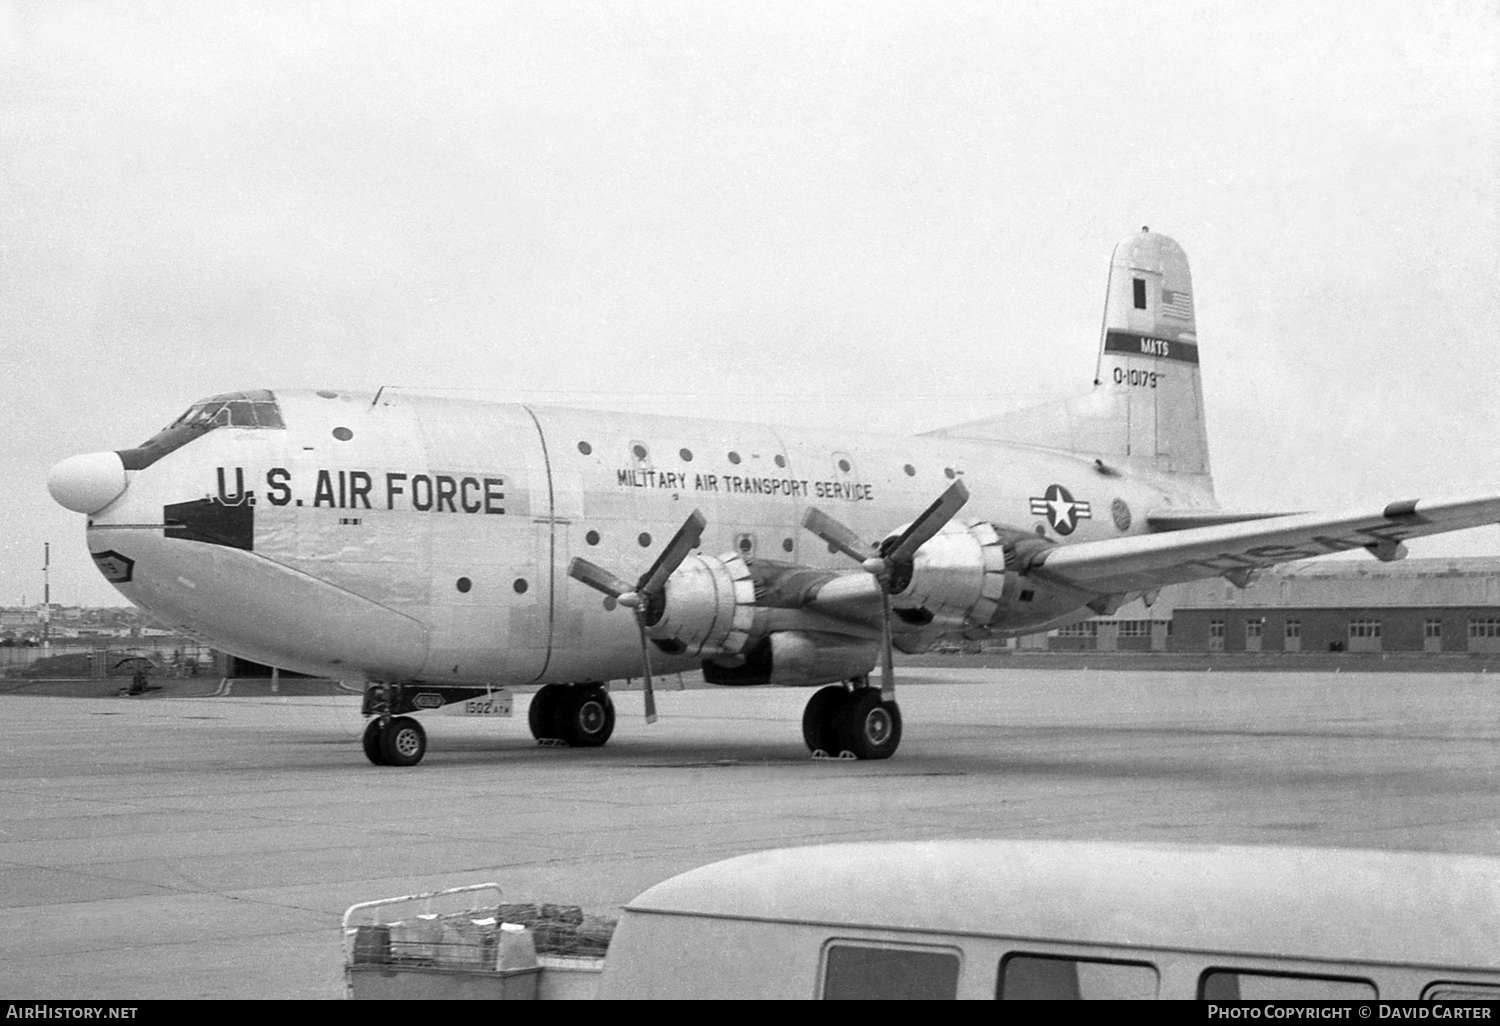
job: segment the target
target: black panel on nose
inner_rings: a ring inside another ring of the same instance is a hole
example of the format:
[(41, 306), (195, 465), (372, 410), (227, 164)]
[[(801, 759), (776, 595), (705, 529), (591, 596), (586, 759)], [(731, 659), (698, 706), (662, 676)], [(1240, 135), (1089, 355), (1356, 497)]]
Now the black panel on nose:
[(254, 524), (253, 517), (254, 508), (247, 503), (236, 505), (226, 505), (212, 499), (200, 499), (194, 501), (165, 505), (163, 511), (166, 538), (196, 541), (253, 551)]

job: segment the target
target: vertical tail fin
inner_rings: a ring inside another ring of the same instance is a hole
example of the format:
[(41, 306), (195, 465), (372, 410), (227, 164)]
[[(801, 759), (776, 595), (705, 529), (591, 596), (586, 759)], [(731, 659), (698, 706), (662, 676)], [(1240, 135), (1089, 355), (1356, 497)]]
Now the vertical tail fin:
[(1174, 240), (1145, 229), (1116, 245), (1111, 263), (1094, 389), (1084, 396), (937, 432), (943, 435), (1004, 440), (1151, 464), (1159, 472), (1200, 478), (1211, 495), (1212, 488), (1204, 418), (1191, 278), (1186, 254)]
[(1119, 243), (1112, 257), (1095, 388), (1112, 389), (1121, 400), (1126, 423), (1127, 455), (1154, 459), (1160, 471), (1207, 476), (1209, 467), (1190, 270), (1185, 252), (1173, 239), (1145, 230)]

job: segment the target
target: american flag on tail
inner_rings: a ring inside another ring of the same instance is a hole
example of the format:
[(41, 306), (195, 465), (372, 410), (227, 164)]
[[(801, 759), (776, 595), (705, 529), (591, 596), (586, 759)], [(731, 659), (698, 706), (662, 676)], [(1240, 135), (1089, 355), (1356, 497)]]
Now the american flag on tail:
[(1186, 322), (1192, 322), (1192, 310), (1190, 293), (1184, 291), (1180, 292), (1163, 288), (1162, 293), (1161, 315), (1170, 318)]

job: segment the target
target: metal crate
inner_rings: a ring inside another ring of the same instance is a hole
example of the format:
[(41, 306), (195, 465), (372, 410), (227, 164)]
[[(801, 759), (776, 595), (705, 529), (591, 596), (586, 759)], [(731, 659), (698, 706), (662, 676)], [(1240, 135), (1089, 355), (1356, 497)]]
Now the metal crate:
[[(502, 897), (498, 883), (486, 883), (360, 903), (350, 907), (343, 917), (346, 993), (350, 999), (536, 999), (540, 972), (529, 932), (502, 928), (496, 913)], [(474, 905), (475, 898), (482, 895), (494, 900)]]

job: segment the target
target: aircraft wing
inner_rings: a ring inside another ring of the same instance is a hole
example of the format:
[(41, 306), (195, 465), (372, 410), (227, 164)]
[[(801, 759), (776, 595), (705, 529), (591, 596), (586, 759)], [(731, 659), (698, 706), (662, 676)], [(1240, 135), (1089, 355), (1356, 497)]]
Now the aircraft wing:
[(1261, 512), (1251, 513), (1214, 510), (1153, 510), (1147, 516), (1147, 523), (1153, 531), (1176, 531), (1200, 527), (1220, 526), (1250, 521), (1260, 521), (1295, 515), (1304, 511)]
[(1411, 500), (1392, 503), (1379, 510), (1367, 509), (1337, 514), (1304, 513), (1063, 546), (1045, 551), (1029, 572), (1088, 591), (1111, 594), (1153, 590), (1169, 584), (1218, 575), (1242, 574), (1261, 567), (1364, 547), (1383, 560), (1404, 556), (1400, 544), (1407, 539), (1500, 522), (1500, 495), (1439, 501)]

